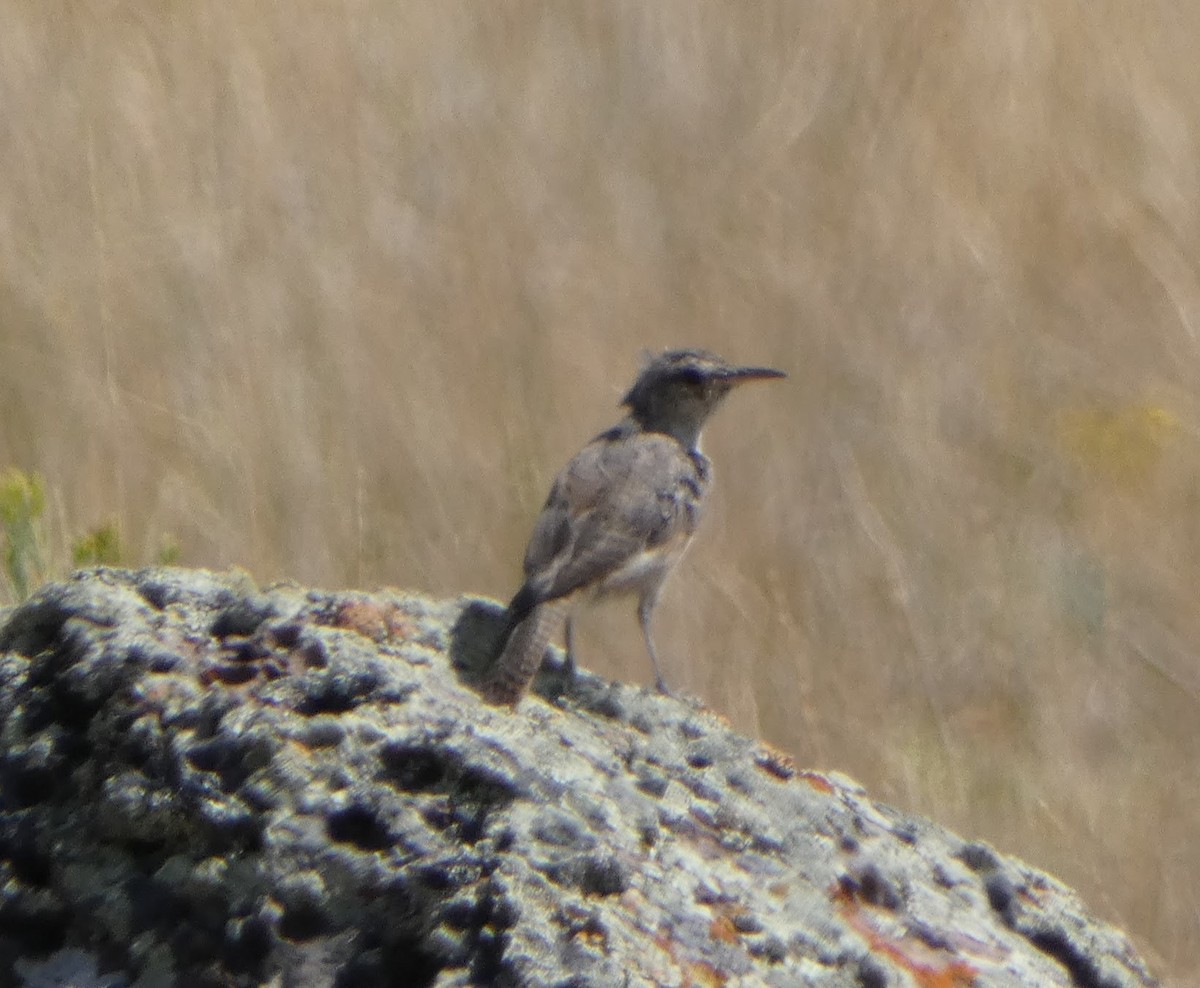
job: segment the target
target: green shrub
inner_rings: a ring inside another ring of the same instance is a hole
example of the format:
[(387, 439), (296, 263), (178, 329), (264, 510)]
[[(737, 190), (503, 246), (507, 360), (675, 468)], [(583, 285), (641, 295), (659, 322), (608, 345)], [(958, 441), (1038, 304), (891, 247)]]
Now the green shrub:
[(45, 486), (43, 478), (38, 473), (27, 473), (17, 468), (9, 468), (0, 478), (0, 523), (3, 527), (4, 545), (3, 574), (11, 594), (18, 600), (24, 599), (32, 589), (45, 578), (44, 534), (42, 517), (45, 509)]
[[(0, 544), (3, 549), (3, 569), (0, 575), (0, 599), (23, 600), (48, 578), (66, 573), (67, 565), (60, 552), (54, 560), (48, 560), (47, 553), (46, 483), (40, 474), (13, 467), (0, 474)], [(70, 562), (75, 566), (123, 566), (132, 564), (122, 540), (117, 522), (110, 520), (71, 541)], [(177, 563), (181, 555), (180, 545), (172, 536), (165, 536), (160, 542), (154, 561), (161, 566)]]

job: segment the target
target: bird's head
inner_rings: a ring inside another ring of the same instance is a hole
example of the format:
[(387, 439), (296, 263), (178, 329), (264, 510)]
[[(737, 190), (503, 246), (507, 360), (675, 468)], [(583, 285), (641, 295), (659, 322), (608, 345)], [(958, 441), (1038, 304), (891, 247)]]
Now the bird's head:
[(786, 377), (783, 371), (762, 367), (732, 365), (716, 354), (698, 349), (666, 351), (648, 358), (622, 403), (629, 408), (631, 416), (645, 429), (670, 434), (690, 448), (695, 446), (705, 420), (735, 386), (743, 382)]

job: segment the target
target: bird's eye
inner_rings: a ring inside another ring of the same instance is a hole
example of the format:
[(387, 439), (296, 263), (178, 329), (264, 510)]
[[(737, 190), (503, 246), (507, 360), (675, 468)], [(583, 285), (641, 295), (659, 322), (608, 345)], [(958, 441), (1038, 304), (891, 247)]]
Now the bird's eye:
[(688, 368), (681, 371), (680, 378), (683, 383), (693, 388), (701, 386), (704, 382), (704, 376), (700, 371), (694, 368)]

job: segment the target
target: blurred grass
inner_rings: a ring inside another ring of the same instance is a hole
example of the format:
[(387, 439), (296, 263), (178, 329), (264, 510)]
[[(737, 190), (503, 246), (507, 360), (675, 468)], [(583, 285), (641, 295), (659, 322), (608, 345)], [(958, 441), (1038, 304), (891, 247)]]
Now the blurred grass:
[[(513, 591), (528, 526), (556, 469), (582, 442), (611, 421), (643, 347), (694, 345), (788, 369), (790, 382), (735, 395), (708, 433), (719, 489), (709, 525), (659, 611), (661, 649), (672, 680), (814, 765), (844, 769), (874, 793), (1053, 869), (1137, 939), (1178, 986), (1200, 982), (1200, 487), (1200, 219), (1200, 65), (1192, 51), (1200, 10), (1192, 6), (943, 4), (599, 3), (557, 9), (524, 3), (131, 4), (82, 1), (53, 9), (15, 3), (0, 10), (0, 464), (44, 474), (60, 532), (115, 530), (128, 557), (149, 560), (172, 532), (186, 561), (332, 585), (408, 584), (439, 593)], [(584, 662), (644, 682), (649, 673), (629, 607), (605, 607), (583, 620)]]

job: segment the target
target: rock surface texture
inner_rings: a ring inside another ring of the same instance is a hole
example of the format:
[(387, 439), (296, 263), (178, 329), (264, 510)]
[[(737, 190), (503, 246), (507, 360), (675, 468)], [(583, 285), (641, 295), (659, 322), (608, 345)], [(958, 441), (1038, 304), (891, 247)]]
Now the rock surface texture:
[(44, 589), (0, 624), (0, 984), (118, 986), (647, 986), (774, 985), (834, 988), (1036, 986), (1123, 988), (1156, 984), (1123, 935), (1089, 915), (1071, 889), (1015, 859), (879, 804), (844, 777), (808, 771), (687, 702), (582, 675), (569, 685), (551, 664), (515, 711), (483, 704), (470, 683), (498, 611), (486, 602), (316, 591), (285, 585), (259, 591), (246, 577), (175, 569), (88, 571)]

